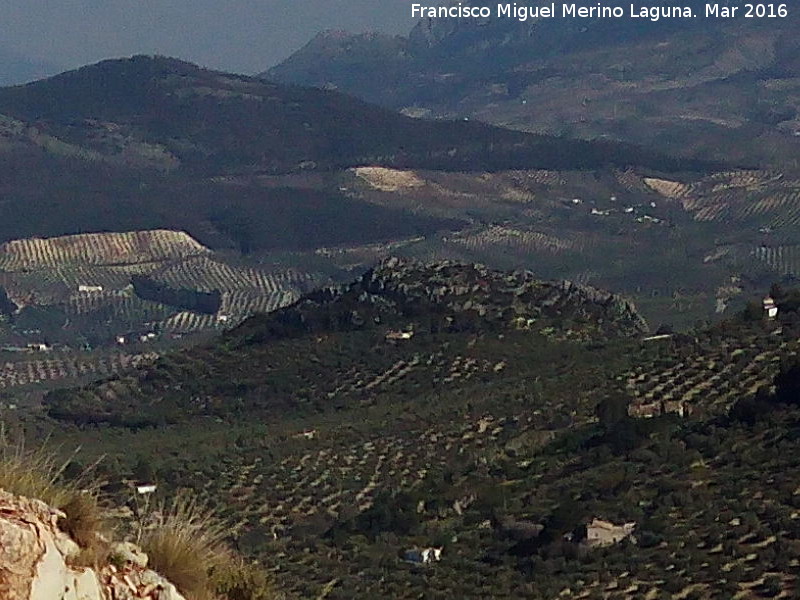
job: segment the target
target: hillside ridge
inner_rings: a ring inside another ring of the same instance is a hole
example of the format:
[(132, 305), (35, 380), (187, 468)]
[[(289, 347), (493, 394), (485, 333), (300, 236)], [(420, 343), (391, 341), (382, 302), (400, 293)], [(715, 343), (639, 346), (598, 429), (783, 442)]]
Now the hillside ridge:
[[(530, 271), (503, 272), (449, 261), (429, 263), (390, 257), (348, 285), (328, 287), (306, 294), (297, 301), (271, 313), (254, 315), (209, 344), (166, 355), (152, 366), (72, 390), (55, 390), (44, 400), (48, 413), (58, 420), (77, 423), (98, 422), (136, 426), (161, 422), (178, 422), (210, 414), (230, 416), (228, 406), (238, 406), (237, 411), (263, 415), (279, 408), (289, 414), (330, 410), (337, 390), (314, 384), (309, 392), (287, 395), (279, 391), (283, 384), (262, 368), (276, 346), (313, 346), (316, 353), (323, 350), (315, 344), (340, 339), (360, 340), (358, 353), (397, 342), (405, 345), (397, 350), (438, 347), (440, 337), (518, 335), (537, 340), (581, 345), (634, 338), (648, 331), (648, 325), (630, 302), (610, 293), (568, 282), (539, 281)], [(307, 368), (318, 370), (320, 366), (301, 361), (288, 368), (285, 376), (302, 386)], [(334, 369), (327, 376), (334, 380), (346, 375)], [(276, 359), (282, 364), (290, 355)]]
[[(23, 86), (0, 88), (0, 113), (37, 126), (37, 135), (45, 133), (70, 146), (70, 155), (102, 156), (124, 164), (128, 155), (133, 163), (160, 161), (167, 171), (182, 167), (192, 172), (286, 172), (359, 166), (372, 163), (390, 166), (424, 166), (450, 170), (521, 167), (539, 163), (544, 167), (561, 165), (587, 169), (605, 164), (647, 166), (664, 170), (704, 170), (712, 166), (701, 161), (684, 161), (614, 143), (578, 141), (528, 134), (461, 120), (426, 123), (336, 92), (268, 82), (263, 79), (208, 70), (175, 58), (140, 56), (107, 60)], [(62, 147), (51, 140), (46, 148)]]

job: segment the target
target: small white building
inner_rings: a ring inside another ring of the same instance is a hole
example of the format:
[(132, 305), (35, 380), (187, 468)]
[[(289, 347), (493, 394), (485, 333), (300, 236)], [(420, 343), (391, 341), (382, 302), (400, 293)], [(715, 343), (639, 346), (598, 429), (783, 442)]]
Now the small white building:
[(414, 334), (413, 331), (389, 331), (385, 337), (388, 340), (411, 340)]
[(636, 522), (626, 523), (618, 526), (610, 522), (594, 518), (587, 528), (586, 544), (591, 547), (599, 547), (612, 545), (618, 543), (632, 535), (636, 527)]
[(45, 343), (28, 343), (26, 347), (29, 351), (38, 352), (49, 352), (51, 348)]
[(778, 314), (778, 308), (774, 300), (771, 296), (766, 296), (763, 300), (763, 309), (765, 314), (768, 319), (775, 319)]
[(645, 342), (663, 340), (669, 339), (673, 337), (673, 334), (656, 334), (642, 338), (642, 341)]
[(100, 285), (96, 285), (80, 284), (78, 287), (78, 293), (99, 293), (103, 292), (104, 288)]
[(137, 494), (142, 495), (146, 495), (153, 494), (157, 489), (157, 484), (142, 484), (136, 486), (136, 490)]
[(429, 547), (420, 549), (416, 548), (405, 551), (404, 556), (405, 560), (411, 562), (421, 564), (431, 564), (435, 562), (439, 562), (441, 559), (443, 547)]

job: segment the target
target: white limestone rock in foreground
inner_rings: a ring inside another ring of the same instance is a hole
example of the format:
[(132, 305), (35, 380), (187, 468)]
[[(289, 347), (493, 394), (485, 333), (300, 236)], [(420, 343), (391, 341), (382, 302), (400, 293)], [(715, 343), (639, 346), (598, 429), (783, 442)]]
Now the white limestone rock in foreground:
[(98, 570), (70, 566), (71, 561), (77, 554), (80, 548), (56, 526), (63, 513), (38, 500), (15, 496), (0, 489), (0, 599), (10, 600), (186, 600), (174, 586), (156, 573), (145, 568), (146, 556), (132, 544), (124, 544), (126, 554), (135, 558), (119, 569), (109, 565)]

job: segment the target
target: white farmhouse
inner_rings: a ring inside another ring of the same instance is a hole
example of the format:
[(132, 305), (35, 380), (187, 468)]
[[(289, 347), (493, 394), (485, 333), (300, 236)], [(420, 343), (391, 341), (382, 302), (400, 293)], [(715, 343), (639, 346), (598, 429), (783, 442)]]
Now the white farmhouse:
[(102, 293), (104, 289), (102, 285), (96, 285), (80, 284), (78, 287), (78, 293)]
[(441, 561), (442, 547), (429, 547), (420, 549), (416, 548), (405, 551), (404, 556), (405, 560), (411, 562), (421, 564), (432, 564), (432, 563)]
[(384, 336), (388, 340), (411, 340), (414, 334), (413, 331), (390, 331)]
[(774, 300), (771, 296), (766, 296), (763, 300), (763, 309), (765, 314), (768, 319), (775, 319), (778, 314), (778, 308)]
[(590, 547), (599, 547), (612, 545), (618, 543), (632, 535), (636, 527), (636, 522), (626, 523), (618, 526), (608, 521), (594, 518), (587, 528), (586, 544)]

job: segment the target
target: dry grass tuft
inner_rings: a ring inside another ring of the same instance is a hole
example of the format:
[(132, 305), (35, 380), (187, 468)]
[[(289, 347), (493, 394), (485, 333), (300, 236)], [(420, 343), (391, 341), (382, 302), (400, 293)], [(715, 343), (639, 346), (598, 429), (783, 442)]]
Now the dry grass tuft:
[(59, 461), (55, 453), (42, 446), (31, 449), (22, 441), (14, 443), (10, 442), (5, 430), (0, 427), (0, 488), (15, 495), (38, 499), (64, 512), (66, 516), (58, 524), (80, 547), (82, 552), (78, 560), (81, 564), (87, 561), (97, 565), (102, 561), (104, 541), (103, 531), (105, 526), (98, 485), (89, 478), (90, 469), (72, 481), (65, 481), (63, 477), (65, 469), (74, 455), (65, 461)]
[(39, 499), (52, 506), (60, 508), (70, 502), (80, 491), (76, 482), (62, 482), (61, 477), (69, 461), (59, 462), (54, 454), (42, 447), (31, 449), (26, 447), (24, 441), (11, 443), (4, 430), (0, 430), (0, 488), (12, 494)]
[[(265, 574), (256, 567), (246, 563), (228, 548), (225, 542), (227, 527), (224, 521), (190, 494), (181, 493), (170, 502), (155, 506), (153, 525), (140, 528), (137, 543), (149, 557), (148, 566), (170, 581), (190, 600), (269, 600), (275, 598)], [(58, 524), (82, 549), (73, 562), (78, 565), (97, 567), (108, 563), (111, 534), (107, 529), (98, 484), (89, 477), (92, 467), (71, 482), (64, 479), (64, 472), (71, 459), (61, 462), (54, 453), (41, 446), (30, 450), (22, 442), (10, 444), (5, 431), (0, 425), (0, 488), (12, 494), (38, 499), (64, 512), (66, 516)]]
[(97, 567), (107, 564), (110, 551), (110, 534), (97, 493), (84, 492), (74, 495), (65, 505), (59, 508), (67, 515), (59, 523), (60, 528), (70, 536), (81, 548), (81, 552), (74, 562), (78, 566)]
[(239, 558), (233, 558), (226, 563), (219, 565), (212, 570), (211, 577), (213, 589), (220, 598), (226, 600), (275, 600), (277, 597), (264, 570), (257, 565), (246, 562)]
[(247, 563), (232, 551), (226, 543), (228, 528), (225, 522), (210, 509), (191, 495), (185, 492), (177, 494), (170, 502), (155, 507), (153, 525), (141, 529), (138, 544), (149, 557), (149, 567), (170, 581), (190, 600), (272, 600), (276, 597), (265, 573), (255, 565)]
[(85, 548), (93, 544), (97, 537), (97, 533), (103, 529), (104, 522), (101, 511), (98, 506), (98, 500), (96, 496), (90, 493), (77, 493), (67, 503), (59, 508), (67, 515), (60, 523), (62, 530), (69, 534), (72, 539), (80, 546)]
[(155, 522), (152, 526), (142, 530), (138, 542), (149, 558), (148, 566), (170, 581), (190, 600), (210, 600), (216, 597), (210, 575), (212, 570), (230, 562), (233, 558), (225, 543), (226, 527), (223, 521), (195, 498), (185, 493), (180, 493), (170, 502), (157, 506)]

